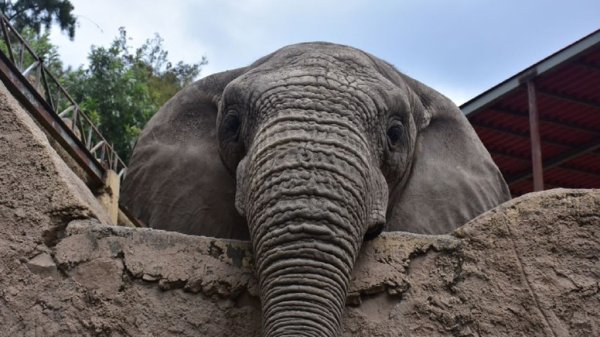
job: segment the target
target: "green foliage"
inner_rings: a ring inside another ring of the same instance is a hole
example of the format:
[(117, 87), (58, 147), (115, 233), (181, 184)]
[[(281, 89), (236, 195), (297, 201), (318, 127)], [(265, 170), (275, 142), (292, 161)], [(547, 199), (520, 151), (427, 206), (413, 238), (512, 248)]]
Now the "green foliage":
[(187, 64), (180, 62), (174, 65), (168, 61), (168, 53), (162, 47), (163, 40), (157, 34), (153, 39), (147, 40), (143, 46), (131, 53), (125, 28), (121, 28), (119, 35), (109, 47), (93, 47), (88, 57), (90, 66), (86, 69), (82, 68), (71, 71), (63, 78), (63, 82), (73, 97), (88, 114), (98, 121), (99, 128), (103, 135), (113, 143), (120, 157), (125, 160), (129, 158), (136, 138), (145, 124), (162, 105), (179, 90), (194, 80), (199, 74), (202, 66), (208, 63), (204, 57), (196, 64)]
[(21, 31), (27, 27), (31, 28), (36, 34), (40, 34), (42, 26), (48, 31), (51, 25), (55, 22), (58, 24), (61, 30), (67, 32), (70, 38), (73, 39), (75, 34), (76, 19), (72, 12), (74, 8), (69, 0), (18, 0), (16, 1), (4, 0), (0, 2), (0, 9), (18, 31)]
[(135, 66), (139, 72), (146, 73), (147, 83), (149, 87), (152, 102), (156, 105), (160, 107), (177, 92), (182, 88), (191, 83), (200, 73), (201, 67), (207, 63), (206, 57), (202, 57), (200, 62), (196, 64), (186, 64), (181, 61), (174, 65), (168, 60), (168, 52), (163, 49), (162, 45), (164, 41), (157, 33), (153, 38), (148, 40), (139, 48), (135, 52), (134, 56), (135, 62)]
[[(71, 38), (73, 39), (76, 20), (72, 13), (73, 7), (69, 0), (19, 0), (17, 1), (0, 1), (0, 9), (30, 48), (44, 63), (51, 73), (60, 78), (63, 72), (63, 65), (59, 55), (57, 46), (52, 44), (49, 37), (50, 33), (49, 29), (53, 21), (57, 22), (63, 31), (68, 31)], [(21, 50), (23, 47), (14, 33), (9, 29), (8, 37), (11, 42), (13, 55), (18, 68), (23, 71), (35, 62), (34, 56), (26, 50)], [(4, 38), (0, 42), (0, 50), (9, 57), (9, 51)], [(40, 31), (43, 24), (45, 31)]]
[[(34, 57), (34, 54), (41, 59), (46, 69), (59, 80), (64, 75), (63, 65), (58, 52), (58, 47), (51, 43), (48, 31), (38, 35), (31, 27), (25, 27), (20, 34), (29, 47), (33, 54), (20, 43), (16, 40), (11, 40), (12, 54), (15, 65), (19, 71), (23, 72), (27, 69), (30, 69), (25, 78), (44, 96), (46, 96), (46, 89), (42, 81), (42, 69), (36, 62), (37, 58)], [(68, 106), (66, 99), (61, 99), (57, 100), (56, 94), (59, 90), (46, 73), (46, 79), (48, 82), (48, 91), (53, 97), (54, 102), (59, 104), (57, 110), (61, 111)], [(5, 40), (0, 40), (0, 50), (6, 57), (10, 58), (10, 54)]]
[(32, 49), (43, 61), (46, 67), (55, 75), (60, 77), (63, 71), (63, 65), (58, 52), (58, 47), (52, 44), (49, 37), (49, 32), (45, 32), (41, 34), (37, 34), (32, 28), (26, 27), (20, 34)]
[[(64, 69), (56, 47), (49, 41), (49, 28), (54, 22), (73, 39), (77, 20), (72, 13), (73, 7), (69, 0), (0, 0), (0, 9), (37, 55), (43, 59), (46, 66), (59, 80), (82, 109), (98, 127), (103, 135), (112, 143), (122, 159), (128, 160), (136, 138), (145, 124), (159, 108), (178, 91), (198, 77), (202, 66), (208, 63), (204, 56), (197, 64), (187, 64), (181, 61), (175, 64), (168, 61), (168, 53), (163, 47), (163, 39), (157, 34), (131, 53), (125, 28), (121, 28), (119, 34), (109, 47), (99, 47), (93, 46), (88, 56), (89, 64), (88, 68)], [(25, 68), (34, 62), (30, 54), (24, 53), (24, 59), (19, 66)], [(4, 42), (0, 40), (0, 50), (8, 56), (8, 49)], [(60, 109), (65, 109), (69, 103), (63, 100)]]
[(58, 47), (52, 44), (49, 37), (49, 32), (46, 32), (40, 35), (36, 33), (30, 28), (25, 28), (21, 34), (23, 38), (27, 41), (29, 45), (38, 56), (43, 59), (44, 63), (46, 67), (59, 73), (62, 69), (62, 62), (59, 55), (58, 51)]
[[(20, 33), (23, 38), (26, 42), (38, 56), (43, 59), (45, 66), (54, 74), (58, 76), (62, 73), (63, 66), (56, 46), (51, 43), (48, 32), (44, 32), (43, 34), (37, 34), (31, 27), (25, 27)], [(33, 63), (34, 59), (30, 53), (26, 52), (23, 55), (22, 64), (18, 65), (25, 67)], [(7, 46), (4, 40), (0, 40), (0, 49), (7, 57), (9, 54)], [(13, 55), (17, 58), (17, 51), (13, 49)], [(14, 48), (19, 44), (12, 42)], [(21, 63), (20, 59), (17, 63)]]

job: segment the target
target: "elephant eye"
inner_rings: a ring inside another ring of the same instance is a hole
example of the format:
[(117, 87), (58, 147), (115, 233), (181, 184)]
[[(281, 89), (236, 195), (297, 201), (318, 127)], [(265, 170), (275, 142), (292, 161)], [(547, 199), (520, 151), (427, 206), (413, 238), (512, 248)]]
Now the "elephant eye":
[(241, 125), (241, 121), (240, 118), (239, 113), (235, 112), (229, 112), (226, 116), (224, 120), (222, 125), (222, 129), (227, 138), (237, 141), (239, 138), (239, 133)]
[(404, 127), (401, 122), (396, 121), (388, 128), (387, 133), (388, 142), (393, 146), (398, 144), (402, 139), (404, 134)]

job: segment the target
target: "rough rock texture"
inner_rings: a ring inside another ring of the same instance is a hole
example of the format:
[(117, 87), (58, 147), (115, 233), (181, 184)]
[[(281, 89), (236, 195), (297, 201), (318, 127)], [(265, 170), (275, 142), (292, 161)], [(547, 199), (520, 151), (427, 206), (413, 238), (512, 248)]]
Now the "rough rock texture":
[(44, 313), (47, 308), (40, 296), (52, 296), (57, 285), (53, 277), (61, 277), (52, 260), (53, 247), (63, 234), (64, 229), (71, 220), (82, 218), (95, 218), (107, 224), (108, 216), (85, 185), (64, 163), (50, 145), (45, 135), (9, 93), (2, 83), (0, 83), (0, 328), (0, 336), (31, 336), (29, 328), (35, 326), (37, 320), (50, 320), (55, 326), (60, 324), (56, 317), (47, 318)]
[[(452, 233), (460, 242), (457, 248), (445, 249), (413, 249), (405, 263), (406, 268), (400, 277), (407, 284), (400, 300), (378, 295), (366, 301), (358, 308), (349, 309), (346, 330), (348, 336), (600, 336), (600, 198), (600, 190), (570, 190), (559, 189), (538, 193), (534, 193), (512, 200), (484, 214)], [(388, 252), (382, 256), (368, 257), (382, 263), (397, 266), (393, 261), (398, 252)], [(369, 278), (385, 277), (386, 272), (378, 274), (371, 272)], [(405, 234), (395, 234), (394, 242), (404, 240)], [(374, 319), (373, 313), (379, 313), (379, 319)]]
[[(600, 215), (600, 191), (556, 190), (526, 196), (507, 203), (462, 227), (451, 236), (423, 236), (400, 233), (386, 233), (364, 247), (354, 275), (345, 322), (345, 336), (596, 336), (600, 334)], [(250, 248), (247, 242), (221, 240), (153, 230), (105, 226), (86, 220), (75, 220), (68, 226), (65, 237), (49, 250), (60, 273), (56, 275), (44, 259), (41, 270), (32, 269), (30, 265), (41, 259), (37, 256), (16, 262), (26, 266), (17, 271), (21, 282), (10, 284), (2, 294), (0, 320), (12, 323), (11, 336), (37, 329), (48, 336), (260, 336), (260, 314)], [(34, 303), (22, 301), (35, 297)]]
[[(0, 256), (0, 336), (260, 336), (260, 313), (250, 245), (246, 242), (222, 240), (152, 230), (104, 226), (108, 218), (89, 191), (61, 161), (32, 121), (0, 87)], [(347, 336), (600, 336), (600, 190), (554, 190), (520, 197), (484, 214), (447, 236), (423, 236), (389, 232), (363, 246), (352, 280), (344, 326)]]

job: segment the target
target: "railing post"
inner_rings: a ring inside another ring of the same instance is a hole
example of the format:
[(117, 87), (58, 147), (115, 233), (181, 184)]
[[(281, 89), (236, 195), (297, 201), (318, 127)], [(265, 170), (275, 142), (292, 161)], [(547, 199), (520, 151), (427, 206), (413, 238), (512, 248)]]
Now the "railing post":
[(10, 55), (9, 56), (10, 60), (14, 65), (15, 61), (12, 45), (10, 40), (10, 36), (8, 30), (6, 20), (4, 16), (2, 16), (2, 21), (1, 23), (3, 35), (7, 46), (7, 51), (8, 51)]
[(534, 191), (540, 191), (544, 190), (542, 155), (540, 135), (539, 124), (539, 115), (537, 103), (535, 85), (532, 78), (527, 81), (527, 82), (529, 113), (530, 135), (531, 139), (531, 151), (533, 178), (533, 187)]
[(104, 185), (100, 194), (97, 198), (100, 203), (104, 206), (108, 213), (114, 226), (118, 223), (119, 207), (119, 202), (120, 178), (116, 171), (109, 169), (106, 172), (104, 179)]
[(18, 67), (19, 71), (23, 71), (24, 61), (25, 48), (23, 44), (19, 44), (19, 52), (18, 54), (19, 58), (19, 62), (17, 65), (17, 69)]
[(42, 65), (42, 71), (41, 76), (43, 85), (45, 92), (45, 96), (47, 100), (47, 101), (50, 105), (55, 111), (58, 109), (58, 104), (55, 104), (54, 100), (52, 96), (52, 93), (48, 84), (48, 80), (46, 74), (47, 69), (46, 69), (44, 65)]
[(75, 108), (72, 115), (71, 122), (71, 129), (77, 138), (81, 140), (81, 134), (76, 131), (77, 129), (77, 124), (79, 116), (78, 111), (79, 113), (79, 109)]

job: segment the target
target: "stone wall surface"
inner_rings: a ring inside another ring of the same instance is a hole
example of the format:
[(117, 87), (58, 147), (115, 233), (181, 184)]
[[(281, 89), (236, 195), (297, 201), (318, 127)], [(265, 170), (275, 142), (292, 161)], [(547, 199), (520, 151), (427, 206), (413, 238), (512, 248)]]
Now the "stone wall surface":
[[(0, 336), (260, 336), (260, 313), (250, 245), (246, 242), (189, 236), (155, 230), (107, 226), (108, 216), (81, 182), (61, 161), (32, 121), (0, 86)], [(426, 236), (403, 233), (385, 233), (364, 246), (354, 272), (344, 323), (345, 336), (600, 336), (600, 190), (551, 190), (514, 199), (482, 215), (449, 235)]]

